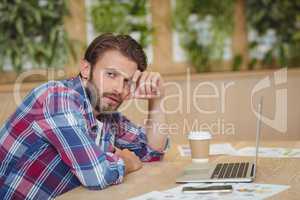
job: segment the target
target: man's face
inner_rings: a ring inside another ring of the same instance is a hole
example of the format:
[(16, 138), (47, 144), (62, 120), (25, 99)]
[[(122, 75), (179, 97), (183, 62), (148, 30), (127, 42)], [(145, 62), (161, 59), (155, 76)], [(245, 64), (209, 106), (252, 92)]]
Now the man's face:
[[(116, 111), (130, 92), (130, 88), (131, 80), (133, 75), (137, 69), (137, 64), (133, 61), (126, 57), (116, 50), (111, 50), (105, 52), (102, 56), (97, 62), (93, 68), (92, 75), (90, 78), (89, 83), (93, 85), (95, 90), (94, 93), (97, 92), (98, 96), (95, 110), (102, 113)], [(94, 99), (96, 94), (92, 94), (92, 95)]]

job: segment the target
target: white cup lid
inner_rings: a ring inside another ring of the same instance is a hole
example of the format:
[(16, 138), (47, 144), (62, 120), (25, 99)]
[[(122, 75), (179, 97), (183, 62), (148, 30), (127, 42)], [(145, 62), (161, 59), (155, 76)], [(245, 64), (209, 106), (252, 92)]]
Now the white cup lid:
[(188, 139), (193, 140), (205, 140), (212, 139), (212, 134), (211, 136), (210, 132), (206, 131), (193, 131), (189, 133), (188, 138)]

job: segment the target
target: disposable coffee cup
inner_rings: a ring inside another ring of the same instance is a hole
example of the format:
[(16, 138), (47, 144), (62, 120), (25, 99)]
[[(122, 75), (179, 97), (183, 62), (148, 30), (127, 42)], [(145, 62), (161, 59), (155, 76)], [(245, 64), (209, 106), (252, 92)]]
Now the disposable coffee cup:
[(208, 162), (209, 154), (209, 145), (210, 141), (212, 138), (211, 134), (207, 131), (193, 131), (195, 132), (190, 132), (188, 136), (189, 141), (191, 150), (191, 154), (192, 162), (197, 163), (203, 163)]

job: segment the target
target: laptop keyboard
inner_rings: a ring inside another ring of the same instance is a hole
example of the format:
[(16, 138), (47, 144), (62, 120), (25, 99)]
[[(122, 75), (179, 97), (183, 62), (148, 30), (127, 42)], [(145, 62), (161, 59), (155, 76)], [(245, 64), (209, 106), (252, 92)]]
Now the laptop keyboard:
[(249, 166), (249, 162), (244, 162), (240, 163), (221, 163), (217, 164), (211, 177), (212, 179), (233, 178), (242, 178), (246, 177)]

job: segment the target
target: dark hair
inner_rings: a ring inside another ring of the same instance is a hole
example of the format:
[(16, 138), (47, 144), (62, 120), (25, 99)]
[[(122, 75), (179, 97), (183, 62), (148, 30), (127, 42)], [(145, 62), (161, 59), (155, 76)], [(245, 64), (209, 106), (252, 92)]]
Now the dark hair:
[(147, 59), (145, 54), (141, 46), (138, 42), (128, 35), (114, 35), (110, 33), (105, 33), (95, 38), (92, 42), (88, 47), (85, 53), (84, 58), (86, 60), (90, 63), (92, 68), (96, 63), (98, 60), (106, 51), (111, 50), (117, 50), (125, 56), (135, 62), (136, 62), (140, 71), (145, 71), (147, 67)]

